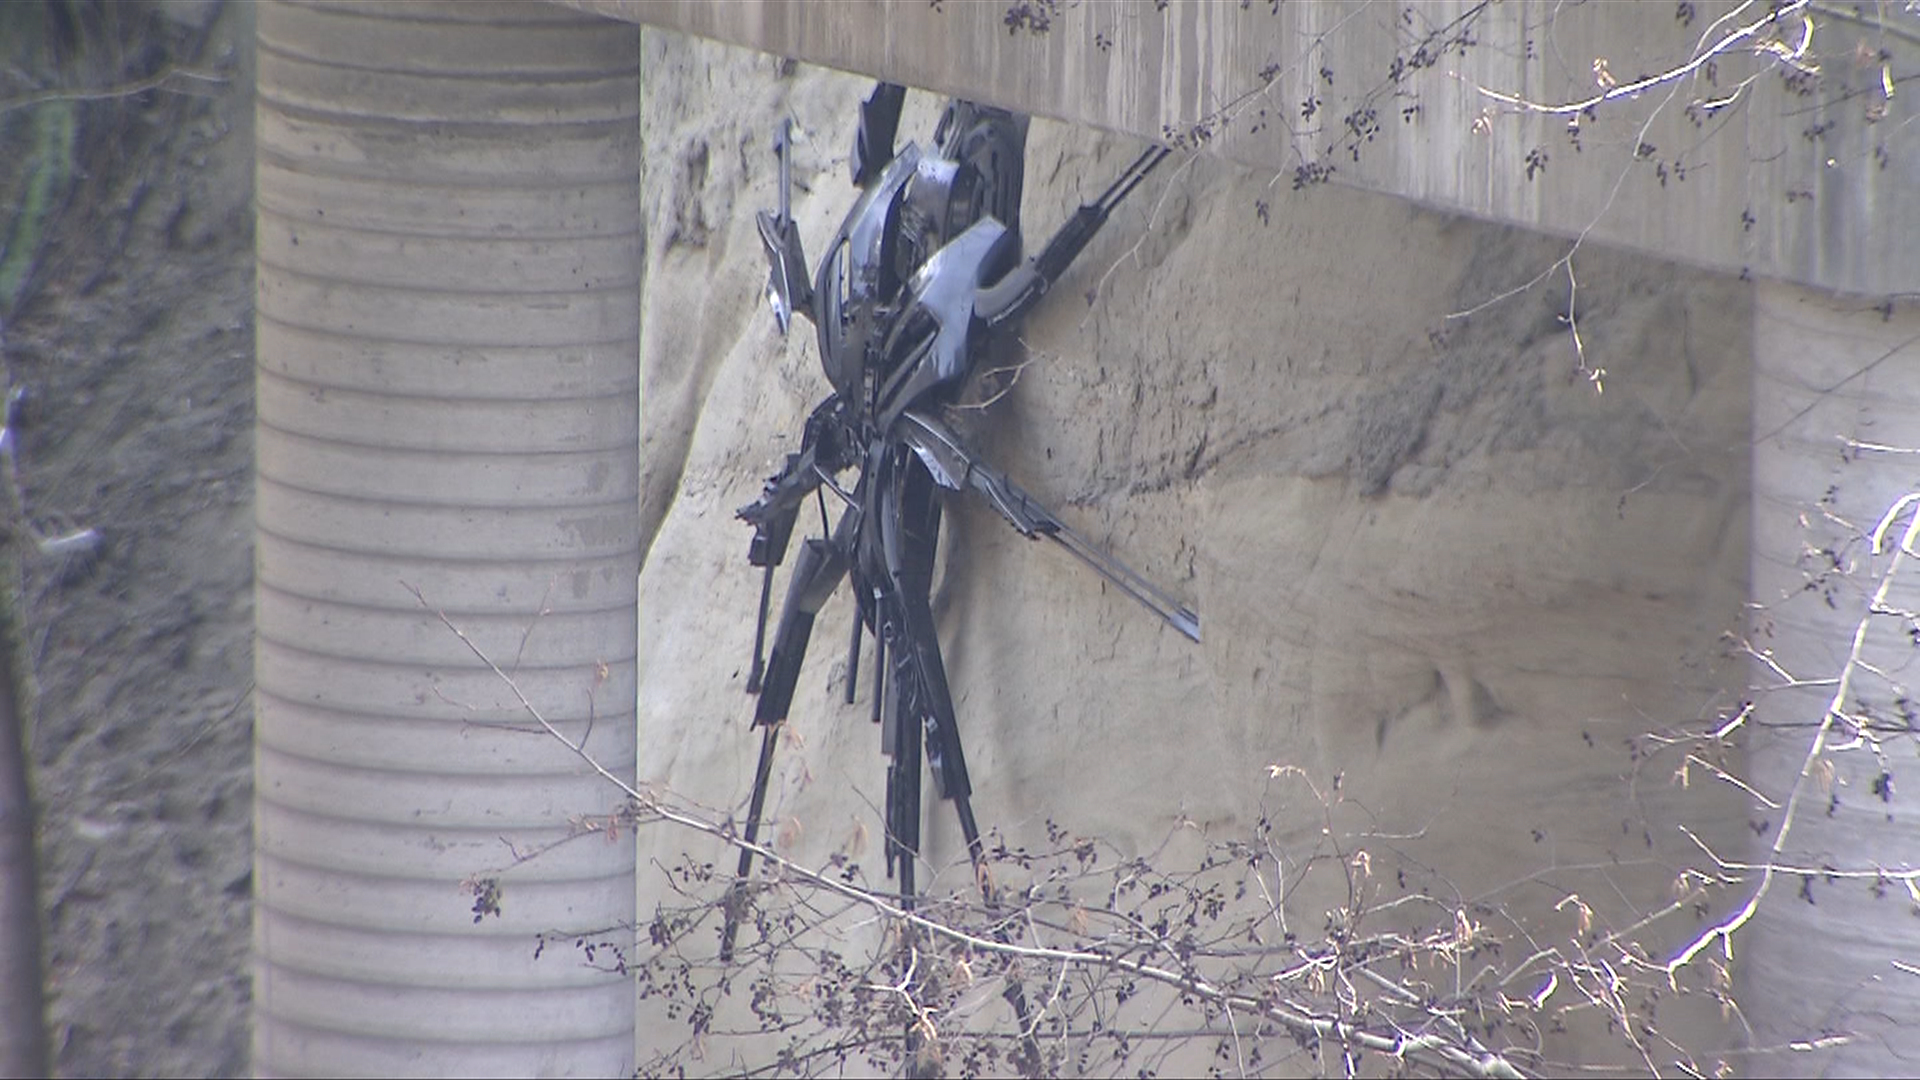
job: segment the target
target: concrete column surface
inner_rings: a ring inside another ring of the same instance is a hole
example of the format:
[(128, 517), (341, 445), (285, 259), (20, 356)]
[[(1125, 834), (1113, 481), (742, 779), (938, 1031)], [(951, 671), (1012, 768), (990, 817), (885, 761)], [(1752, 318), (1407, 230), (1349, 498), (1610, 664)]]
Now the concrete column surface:
[[(633, 847), (579, 834), (581, 822), (617, 809), (621, 796), (534, 721), (520, 697), (619, 776), (633, 775), (637, 545), (637, 371), (641, 253), (638, 31), (543, 3), (272, 3), (258, 12), (258, 425), (255, 1069), (262, 1074), (614, 1075), (632, 1071), (633, 989), (604, 952), (593, 965), (573, 948), (576, 933), (630, 926), (634, 914)], [(537, 933), (566, 935), (536, 959)]]
[[(1916, 508), (1906, 505), (1889, 526), (1878, 554), (1870, 539), (1883, 518), (1913, 492), (1920, 437), (1920, 315), (1777, 283), (1757, 287), (1755, 318), (1752, 589), (1756, 703), (1747, 735), (1757, 785), (1778, 804), (1751, 810), (1761, 865), (1785, 820), (1791, 823), (1775, 865), (1816, 872), (1776, 871), (1750, 932), (1736, 939), (1737, 978), (1759, 1047), (1850, 1032), (1854, 1041), (1825, 1053), (1768, 1055), (1764, 1071), (1797, 1069), (1827, 1075), (1900, 1075), (1920, 1059), (1920, 1031), (1910, 1022), (1920, 1009), (1920, 924), (1907, 885), (1873, 873), (1911, 871), (1920, 861), (1913, 797), (1912, 741), (1913, 706), (1914, 611), (1920, 610), (1920, 559), (1898, 553)], [(1746, 874), (1749, 890), (1762, 880), (1756, 869)]]

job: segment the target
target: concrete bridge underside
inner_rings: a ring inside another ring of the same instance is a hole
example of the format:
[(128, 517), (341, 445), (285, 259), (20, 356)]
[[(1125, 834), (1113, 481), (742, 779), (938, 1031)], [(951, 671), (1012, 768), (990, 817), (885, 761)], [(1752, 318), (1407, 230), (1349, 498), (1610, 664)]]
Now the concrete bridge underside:
[(1275, 197), (1319, 177), (1413, 200), (1429, 207), (1565, 236), (1582, 236), (1683, 263), (1874, 297), (1920, 293), (1920, 202), (1897, 197), (1920, 184), (1920, 140), (1898, 123), (1899, 53), (1914, 50), (1917, 31), (1892, 13), (1877, 25), (1833, 4), (1748, 5), (1719, 22), (1681, 17), (1695, 5), (1539, 2), (1390, 4), (1327, 0), (1094, 4), (747, 0), (561, 0), (576, 8), (1146, 139), (1190, 144), (1276, 176)]

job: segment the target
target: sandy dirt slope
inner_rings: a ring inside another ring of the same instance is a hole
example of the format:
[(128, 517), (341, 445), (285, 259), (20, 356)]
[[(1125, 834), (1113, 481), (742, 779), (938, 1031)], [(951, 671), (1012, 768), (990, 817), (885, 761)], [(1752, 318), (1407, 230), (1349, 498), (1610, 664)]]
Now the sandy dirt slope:
[[(185, 5), (128, 31), (120, 72), (98, 72), (102, 86), (176, 65), (222, 73), (224, 83), (173, 80), (190, 93), (153, 92), (81, 105), (73, 185), (48, 223), (33, 290), (5, 328), (6, 378), (27, 393), (20, 417), (19, 478), (30, 521), (44, 534), (93, 527), (105, 541), (91, 558), (28, 557), (23, 598), (37, 700), (32, 746), (39, 800), (50, 993), (57, 1070), (66, 1075), (231, 1075), (245, 1070), (251, 796), (251, 98), (245, 62), (252, 42), (245, 6)], [(31, 160), (0, 150), (3, 170)]]
[[(1211, 160), (1175, 158), (1141, 189), (1021, 331), (1018, 384), (990, 409), (960, 417), (989, 456), (1076, 526), (1201, 611), (1205, 644), (1187, 643), (1049, 546), (1024, 540), (976, 502), (949, 512), (936, 610), (983, 823), (1028, 843), (1050, 822), (1130, 854), (1153, 851), (1176, 829), (1223, 837), (1274, 814), (1308, 851), (1320, 821), (1304, 789), (1269, 783), (1268, 764), (1299, 765), (1326, 790), (1342, 779), (1334, 825), (1431, 888), (1502, 906), (1556, 935), (1551, 906), (1571, 892), (1604, 898), (1605, 916), (1624, 918), (1659, 904), (1692, 851), (1670, 826), (1678, 814), (1731, 838), (1739, 810), (1636, 775), (1627, 740), (1710, 709), (1741, 671), (1720, 656), (1718, 634), (1739, 624), (1746, 560), (1747, 293), (1742, 285), (1599, 249), (1582, 253), (1577, 312), (1591, 362), (1607, 369), (1604, 395), (1574, 372), (1564, 277), (1452, 320), (1549, 268), (1564, 245), (1328, 186), (1300, 192)], [(646, 522), (654, 530), (642, 577), (641, 777), (714, 806), (743, 807), (757, 750), (745, 686), (759, 576), (744, 563), (749, 531), (732, 517), (797, 442), (802, 417), (827, 388), (808, 332), (781, 343), (758, 297), (765, 273), (747, 209), (774, 204), (768, 132), (782, 113), (796, 119), (796, 217), (815, 257), (851, 201), (845, 161), (863, 81), (658, 36), (648, 44), (651, 239), (645, 332)], [(884, 773), (866, 698), (841, 706), (850, 604), (830, 603), (817, 628), (771, 802), (796, 859), (821, 863), (877, 825)], [(1137, 144), (1034, 122), (1024, 204), (1030, 246), (1132, 160)], [(928, 812), (936, 887), (967, 888), (951, 813)], [(938, 102), (915, 96), (901, 138), (928, 138)], [(642, 838), (670, 866), (685, 837)], [(1295, 914), (1316, 927), (1325, 908), (1302, 893)], [(669, 894), (659, 880), (642, 883), (642, 908)]]

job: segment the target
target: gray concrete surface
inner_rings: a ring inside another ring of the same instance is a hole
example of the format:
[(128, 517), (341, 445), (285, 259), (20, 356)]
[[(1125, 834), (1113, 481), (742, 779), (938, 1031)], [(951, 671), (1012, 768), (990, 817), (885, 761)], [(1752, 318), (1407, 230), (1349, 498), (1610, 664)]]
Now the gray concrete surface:
[[(1667, 259), (1864, 295), (1920, 294), (1920, 200), (1900, 197), (1920, 187), (1920, 138), (1911, 122), (1911, 96), (1897, 92), (1920, 62), (1920, 17), (1894, 4), (1863, 17), (1850, 5), (1795, 2), (1779, 5), (1565, 4), (1532, 0), (1394, 4), (1331, 0), (1277, 3), (893, 3), (870, 0), (809, 4), (772, 0), (565, 0), (580, 8), (1149, 140), (1183, 139), (1271, 178), (1270, 199), (1284, 198), (1301, 170), (1333, 169), (1330, 179), (1436, 208), (1562, 236), (1585, 236)], [(1635, 90), (1642, 77), (1685, 73)], [(1607, 94), (1589, 113), (1574, 107)]]

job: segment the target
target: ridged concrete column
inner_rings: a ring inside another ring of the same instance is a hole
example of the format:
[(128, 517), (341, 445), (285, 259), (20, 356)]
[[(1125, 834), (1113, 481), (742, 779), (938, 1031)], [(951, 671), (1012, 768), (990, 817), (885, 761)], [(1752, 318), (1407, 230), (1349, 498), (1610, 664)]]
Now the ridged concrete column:
[[(1907, 527), (1911, 510), (1889, 531), (1889, 553), (1874, 557), (1862, 538), (1901, 497), (1920, 490), (1920, 462), (1911, 454), (1845, 451), (1840, 439), (1920, 448), (1920, 317), (1776, 282), (1757, 286), (1755, 314), (1752, 589), (1754, 642), (1796, 679), (1819, 682), (1762, 693), (1748, 733), (1751, 767), (1765, 789), (1783, 800), (1795, 781), (1854, 644), (1856, 631)], [(1920, 1063), (1920, 978), (1892, 963), (1920, 964), (1920, 923), (1904, 884), (1835, 878), (1780, 875), (1752, 927), (1736, 940), (1736, 969), (1747, 1017), (1763, 1046), (1851, 1031), (1859, 1039), (1839, 1049), (1765, 1056), (1742, 1070), (1751, 1074), (1903, 1075)], [(1909, 736), (1887, 738), (1890, 787), (1876, 784), (1883, 765), (1866, 748), (1842, 749), (1851, 733), (1836, 729), (1805, 784), (1781, 860), (1791, 865), (1861, 870), (1920, 867), (1920, 777)], [(1861, 658), (1871, 667), (1855, 667), (1845, 708), (1896, 726), (1912, 715), (1920, 677), (1907, 621), (1882, 614), (1871, 619)], [(1884, 603), (1893, 609), (1920, 610), (1920, 559), (1906, 558)], [(1762, 861), (1784, 811), (1755, 806), (1752, 819), (1768, 822), (1754, 860)], [(1779, 687), (1780, 673), (1757, 664), (1753, 676), (1759, 686)]]
[[(612, 811), (619, 795), (532, 723), (509, 688), (405, 588), (413, 585), (508, 673), (533, 704), (616, 773), (631, 777), (634, 758), (638, 324), (641, 253), (638, 31), (545, 4), (395, 2), (349, 5), (274, 3), (258, 12), (258, 478), (255, 1069), (264, 1074), (618, 1075), (632, 1070), (633, 989), (625, 977), (587, 967), (569, 935), (535, 958), (535, 935), (630, 925), (634, 913), (633, 846), (590, 836), (509, 865), (569, 832), (569, 819)], [(499, 914), (486, 913), (464, 881), (497, 877)]]

